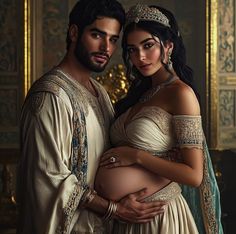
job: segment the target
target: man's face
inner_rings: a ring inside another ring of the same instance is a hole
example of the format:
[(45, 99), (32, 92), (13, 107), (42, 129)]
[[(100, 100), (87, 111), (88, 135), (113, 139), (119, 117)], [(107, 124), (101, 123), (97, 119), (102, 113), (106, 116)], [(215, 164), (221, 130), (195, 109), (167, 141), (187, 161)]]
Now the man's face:
[(100, 72), (104, 70), (110, 59), (113, 53), (116, 48), (117, 41), (119, 37), (120, 27), (120, 23), (115, 19), (106, 17), (102, 17), (92, 22), (94, 23), (85, 27), (82, 35), (80, 39), (78, 39), (74, 53), (76, 57), (81, 64), (88, 69), (93, 72)]

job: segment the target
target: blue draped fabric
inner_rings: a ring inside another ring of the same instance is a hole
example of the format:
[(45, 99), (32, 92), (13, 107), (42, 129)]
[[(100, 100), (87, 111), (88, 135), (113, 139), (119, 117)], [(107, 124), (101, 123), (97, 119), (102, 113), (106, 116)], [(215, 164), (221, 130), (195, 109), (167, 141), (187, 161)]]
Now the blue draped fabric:
[(205, 139), (203, 143), (204, 159), (204, 174), (202, 183), (199, 188), (194, 188), (186, 185), (182, 185), (182, 193), (186, 200), (191, 210), (196, 223), (200, 234), (223, 234), (223, 230), (221, 222), (221, 212), (220, 199), (220, 195), (213, 168), (207, 145)]

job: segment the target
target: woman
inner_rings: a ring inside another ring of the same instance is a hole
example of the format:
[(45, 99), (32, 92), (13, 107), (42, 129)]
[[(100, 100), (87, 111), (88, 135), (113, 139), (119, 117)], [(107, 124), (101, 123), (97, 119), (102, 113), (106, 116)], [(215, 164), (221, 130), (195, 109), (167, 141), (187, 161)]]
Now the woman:
[[(220, 221), (219, 193), (206, 146), (201, 124), (200, 108), (195, 90), (193, 86), (193, 76), (192, 71), (186, 64), (184, 45), (174, 16), (168, 10), (154, 6), (147, 6), (138, 4), (129, 10), (122, 40), (123, 54), (124, 61), (127, 67), (127, 77), (133, 77), (133, 81), (127, 97), (119, 102), (116, 107), (117, 111), (117, 118), (111, 128), (111, 141), (116, 148), (111, 149), (105, 153), (101, 159), (101, 166), (97, 174), (95, 185), (97, 192), (111, 200), (116, 201), (129, 194), (145, 188), (148, 196), (143, 200), (167, 200), (168, 204), (164, 213), (156, 217), (152, 222), (144, 224), (130, 224), (114, 221), (112, 233), (208, 233), (222, 233)], [(181, 162), (171, 160), (167, 152), (174, 147), (179, 147), (181, 154)], [(194, 220), (188, 206), (182, 195), (178, 183), (188, 186), (181, 188), (194, 216)], [(109, 213), (115, 215), (111, 208)]]

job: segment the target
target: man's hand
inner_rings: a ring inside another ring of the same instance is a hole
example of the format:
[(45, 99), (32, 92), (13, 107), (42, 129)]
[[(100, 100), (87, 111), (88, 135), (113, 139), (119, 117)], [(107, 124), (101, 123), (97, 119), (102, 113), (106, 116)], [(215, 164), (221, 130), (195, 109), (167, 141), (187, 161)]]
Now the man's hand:
[(155, 216), (164, 212), (164, 207), (167, 203), (163, 201), (157, 201), (147, 202), (141, 201), (147, 196), (146, 193), (146, 189), (142, 190), (132, 194), (130, 194), (125, 197), (118, 202), (118, 206), (117, 210), (115, 214), (115, 218), (120, 219), (123, 221), (133, 223), (146, 223), (151, 221)]

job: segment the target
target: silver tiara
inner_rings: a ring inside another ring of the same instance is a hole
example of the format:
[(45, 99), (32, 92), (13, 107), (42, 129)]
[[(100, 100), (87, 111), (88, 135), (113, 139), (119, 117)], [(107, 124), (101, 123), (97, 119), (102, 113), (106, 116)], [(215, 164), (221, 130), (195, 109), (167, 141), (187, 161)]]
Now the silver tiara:
[(138, 4), (130, 8), (126, 15), (126, 20), (125, 27), (131, 23), (136, 22), (134, 23), (138, 23), (140, 21), (154, 21), (159, 23), (165, 26), (170, 27), (169, 20), (165, 15), (156, 8), (145, 5)]

